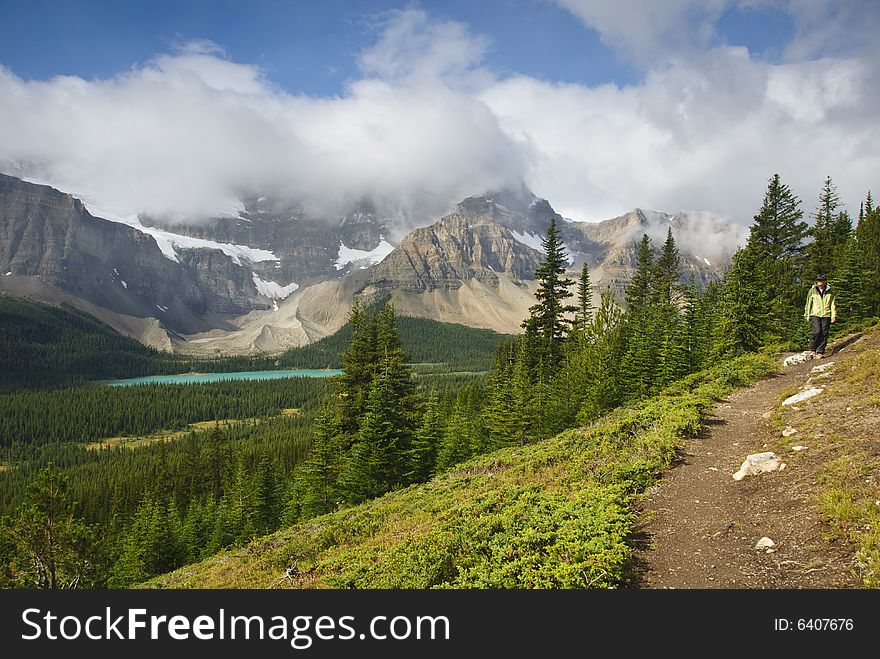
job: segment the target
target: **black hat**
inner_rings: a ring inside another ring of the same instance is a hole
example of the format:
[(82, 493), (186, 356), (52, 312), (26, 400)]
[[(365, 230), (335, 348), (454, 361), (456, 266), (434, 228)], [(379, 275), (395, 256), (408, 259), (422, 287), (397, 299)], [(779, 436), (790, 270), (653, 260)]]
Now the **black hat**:
[(819, 274), (816, 278), (817, 281), (827, 281), (827, 277), (823, 274)]

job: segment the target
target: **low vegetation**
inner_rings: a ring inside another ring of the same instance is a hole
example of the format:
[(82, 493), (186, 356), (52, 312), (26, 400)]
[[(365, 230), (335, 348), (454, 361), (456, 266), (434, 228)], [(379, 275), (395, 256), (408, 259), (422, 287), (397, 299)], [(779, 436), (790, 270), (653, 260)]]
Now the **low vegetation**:
[(699, 432), (703, 416), (715, 400), (735, 386), (745, 384), (774, 370), (773, 359), (748, 354), (715, 369), (693, 375), (665, 392), (636, 407), (617, 410), (585, 428), (565, 431), (550, 439), (532, 445), (506, 448), (469, 460), (423, 484), (387, 494), (381, 498), (310, 520), (149, 582), (149, 587), (334, 587), (338, 588), (553, 587), (614, 587), (626, 578), (631, 553), (632, 503), (667, 465), (683, 440)]

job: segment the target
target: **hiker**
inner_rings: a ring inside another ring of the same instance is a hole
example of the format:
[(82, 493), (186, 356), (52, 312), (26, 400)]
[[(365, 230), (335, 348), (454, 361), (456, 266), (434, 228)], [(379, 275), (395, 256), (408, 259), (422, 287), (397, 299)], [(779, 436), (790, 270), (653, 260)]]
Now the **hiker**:
[(811, 357), (823, 359), (830, 329), (830, 324), (836, 322), (836, 306), (834, 295), (831, 291), (825, 275), (819, 274), (816, 279), (816, 284), (810, 288), (805, 307), (805, 319), (811, 323), (812, 329)]

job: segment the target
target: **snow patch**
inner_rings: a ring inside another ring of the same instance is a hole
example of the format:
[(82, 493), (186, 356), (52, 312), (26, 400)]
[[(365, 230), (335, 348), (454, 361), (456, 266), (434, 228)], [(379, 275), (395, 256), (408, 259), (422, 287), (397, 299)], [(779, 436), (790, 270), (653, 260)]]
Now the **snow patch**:
[(168, 308), (164, 306), (160, 305), (157, 304), (156, 306), (160, 311), (167, 312)]
[(707, 258), (703, 257), (703, 260), (707, 266), (711, 266), (711, 264)]
[(11, 276), (12, 274), (12, 272), (10, 271), (6, 273), (5, 272), (5, 276)]
[(117, 269), (115, 267), (113, 270), (116, 275), (118, 276), (119, 274)]
[(525, 233), (520, 233), (516, 231), (512, 231), (513, 237), (519, 242), (534, 249), (543, 254), (544, 250), (541, 237), (533, 234)]
[(123, 288), (127, 289), (127, 284), (124, 280), (120, 280), (120, 282), (123, 287)]
[(372, 250), (368, 251), (349, 248), (344, 245), (341, 241), (335, 266), (336, 270), (340, 270), (349, 264), (358, 264), (359, 269), (363, 269), (379, 263), (385, 258), (394, 250), (394, 246), (389, 243), (380, 237), (380, 242), (378, 246)]
[[(285, 286), (272, 281), (262, 280), (256, 273), (252, 273), (253, 280), (258, 293), (273, 300), (278, 299), (284, 299), (297, 290), (299, 287), (298, 283), (293, 282)], [(277, 304), (275, 308), (277, 311)]]

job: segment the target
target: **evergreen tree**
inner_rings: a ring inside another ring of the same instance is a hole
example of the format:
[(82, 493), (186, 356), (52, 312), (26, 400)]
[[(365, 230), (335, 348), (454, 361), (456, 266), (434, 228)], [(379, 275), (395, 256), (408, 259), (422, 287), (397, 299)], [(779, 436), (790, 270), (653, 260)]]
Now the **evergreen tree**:
[(593, 328), (594, 340), (587, 353), (590, 363), (588, 367), (590, 373), (595, 373), (595, 377), (586, 383), (580, 410), (577, 418), (578, 422), (586, 424), (622, 402), (620, 365), (624, 348), (622, 313), (610, 289), (606, 289), (601, 295), (599, 307), (594, 317)]
[(325, 403), (322, 407), (314, 423), (314, 436), (311, 448), (301, 470), (303, 485), (301, 495), (299, 516), (303, 519), (308, 519), (331, 511), (335, 508), (340, 497), (338, 481), (343, 467), (343, 455), (334, 422), (335, 414), (331, 407)]
[(575, 307), (563, 302), (573, 295), (568, 289), (574, 282), (564, 276), (568, 258), (564, 244), (552, 217), (542, 244), (545, 252), (545, 259), (536, 270), (535, 279), (539, 282), (536, 296), (538, 303), (530, 308), (530, 317), (522, 324), (528, 334), (537, 338), (540, 349), (540, 360), (548, 374), (555, 372), (561, 364), (566, 330), (570, 323), (565, 315), (577, 311)]
[(346, 350), (340, 356), (344, 372), (337, 377), (336, 382), (338, 386), (336, 408), (338, 415), (337, 425), (340, 433), (352, 436), (357, 432), (359, 419), (363, 416), (368, 395), (380, 361), (379, 344), (377, 336), (377, 323), (370, 309), (355, 302), (348, 320), (352, 330), (352, 338)]
[(869, 191), (864, 207), (864, 215), (856, 230), (856, 238), (862, 263), (866, 299), (868, 308), (866, 313), (872, 316), (880, 316), (880, 207), (875, 208)]
[[(797, 343), (803, 330), (802, 311), (806, 250), (804, 240), (809, 231), (807, 223), (801, 221), (800, 201), (780, 179), (777, 173), (770, 180), (759, 212), (755, 215), (745, 249), (749, 252), (749, 259), (759, 271), (759, 279), (774, 286), (767, 290), (768, 309), (765, 328), (769, 339), (792, 342)], [(829, 196), (828, 203), (836, 203)], [(806, 276), (812, 278), (816, 273), (811, 273)]]
[(343, 485), (349, 501), (356, 503), (379, 496), (403, 482), (405, 465), (403, 457), (409, 446), (402, 446), (401, 429), (403, 422), (399, 402), (395, 397), (391, 379), (388, 373), (383, 372), (374, 381), (368, 398), (366, 412), (361, 422), (359, 432), (343, 477)]
[(672, 228), (669, 226), (666, 238), (659, 257), (653, 266), (651, 287), (654, 304), (664, 304), (671, 305), (675, 300), (678, 289), (678, 282), (681, 275), (680, 270), (680, 256), (672, 234)]
[(840, 256), (840, 251), (848, 238), (852, 229), (848, 214), (844, 211), (839, 211), (840, 201), (836, 188), (829, 175), (824, 182), (819, 201), (819, 205), (815, 214), (815, 222), (810, 232), (814, 240), (808, 247), (810, 268), (814, 271), (810, 277), (814, 277), (818, 273), (824, 273), (831, 279), (835, 276), (836, 258)]
[(75, 504), (69, 496), (67, 479), (53, 464), (43, 469), (28, 487), (25, 501), (14, 518), (0, 521), (0, 546), (4, 547), (3, 568), (7, 572), (4, 576), (14, 587), (33, 588), (67, 588), (88, 587), (96, 585), (101, 564), (96, 545), (97, 535), (95, 529), (85, 524), (75, 513)]
[[(762, 259), (777, 261), (785, 259), (794, 260), (799, 265), (804, 256), (804, 241), (809, 231), (808, 225), (802, 221), (803, 212), (800, 208), (800, 200), (793, 194), (788, 186), (782, 183), (778, 172), (770, 178), (761, 208), (755, 216), (748, 240), (749, 247)], [(834, 203), (829, 195), (828, 204)]]
[(592, 320), (592, 288), (588, 265), (585, 259), (578, 282), (577, 293), (577, 302), (575, 316), (572, 325), (572, 330), (576, 339), (581, 340), (587, 340)]
[(434, 470), (436, 464), (438, 450), (442, 442), (445, 427), (443, 422), (438, 395), (432, 390), (427, 399), (422, 420), (415, 434), (408, 459), (408, 471), (406, 481), (412, 483), (426, 482)]
[(264, 535), (273, 531), (279, 526), (280, 504), (277, 489), (276, 475), (271, 460), (267, 454), (261, 458), (257, 472), (254, 493), (255, 534)]
[(651, 274), (653, 269), (653, 256), (650, 237), (644, 233), (638, 248), (636, 270), (630, 283), (626, 288), (625, 295), (627, 312), (632, 313), (647, 306), (652, 292)]
[(868, 317), (871, 310), (870, 285), (867, 268), (865, 266), (860, 244), (855, 238), (851, 238), (845, 245), (834, 286), (838, 315), (847, 323), (864, 319)]
[(447, 421), (446, 427), (438, 453), (436, 471), (440, 473), (466, 460), (475, 453), (474, 447), (478, 440), (471, 409), (463, 392), (459, 392)]
[(720, 302), (714, 327), (713, 353), (718, 357), (724, 357), (755, 350), (762, 345), (768, 329), (769, 283), (764, 279), (757, 257), (752, 250), (744, 248), (737, 251), (733, 258), (732, 266), (725, 276), (720, 297)]

